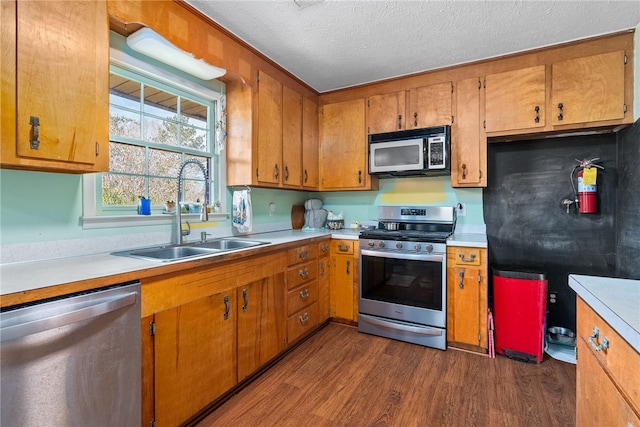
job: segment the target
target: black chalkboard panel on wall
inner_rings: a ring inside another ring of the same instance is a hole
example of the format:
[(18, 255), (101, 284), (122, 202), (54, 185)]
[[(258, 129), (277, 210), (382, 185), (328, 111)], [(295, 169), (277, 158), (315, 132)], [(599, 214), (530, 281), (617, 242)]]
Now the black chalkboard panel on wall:
[(616, 273), (619, 277), (635, 279), (640, 279), (640, 118), (634, 125), (625, 129), (618, 134), (619, 187), (617, 196), (616, 225)]
[[(556, 302), (548, 304), (548, 325), (567, 327), (575, 331), (575, 294), (567, 285), (567, 274), (583, 274), (605, 276), (615, 276), (616, 262), (616, 193), (618, 182), (616, 134), (597, 135), (563, 137), (526, 141), (490, 143), (488, 153), (488, 187), (483, 190), (483, 205), (489, 248), (489, 261), (491, 265), (512, 266), (546, 273), (549, 292), (557, 294)], [(562, 200), (574, 198), (570, 178), (572, 170), (577, 163), (575, 159), (589, 159), (599, 157), (599, 162), (605, 169), (598, 177), (598, 212), (594, 214), (578, 214), (573, 206), (568, 214)]]

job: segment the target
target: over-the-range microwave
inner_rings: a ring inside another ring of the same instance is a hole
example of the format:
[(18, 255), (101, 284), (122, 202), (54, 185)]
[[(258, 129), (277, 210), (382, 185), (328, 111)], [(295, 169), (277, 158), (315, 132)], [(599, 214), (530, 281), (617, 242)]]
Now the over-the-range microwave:
[(450, 175), (450, 126), (433, 127), (398, 131), (369, 135), (368, 141), (369, 151), (369, 174), (380, 177), (424, 176), (445, 175)]

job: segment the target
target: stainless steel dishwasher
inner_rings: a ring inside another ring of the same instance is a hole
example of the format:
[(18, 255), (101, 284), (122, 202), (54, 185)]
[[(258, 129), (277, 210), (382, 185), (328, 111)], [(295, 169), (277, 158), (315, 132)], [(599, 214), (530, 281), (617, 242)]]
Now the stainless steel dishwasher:
[(0, 314), (1, 397), (0, 426), (139, 426), (141, 422), (141, 369), (140, 284), (136, 282), (113, 286), (83, 293), (6, 308)]

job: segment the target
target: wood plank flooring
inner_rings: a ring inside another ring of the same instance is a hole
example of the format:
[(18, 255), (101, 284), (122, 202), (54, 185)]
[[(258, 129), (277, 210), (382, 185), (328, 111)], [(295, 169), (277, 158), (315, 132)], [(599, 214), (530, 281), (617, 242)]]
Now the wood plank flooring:
[(331, 322), (199, 423), (197, 427), (231, 426), (479, 426), (575, 426), (575, 366), (546, 357), (540, 365), (522, 363), (499, 356), (494, 359), (451, 349), (442, 351), (359, 333), (354, 327)]

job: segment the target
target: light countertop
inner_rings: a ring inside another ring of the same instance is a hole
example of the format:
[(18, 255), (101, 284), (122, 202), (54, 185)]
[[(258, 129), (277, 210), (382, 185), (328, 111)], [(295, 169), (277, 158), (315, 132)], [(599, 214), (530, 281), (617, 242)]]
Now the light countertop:
[(640, 280), (635, 280), (579, 275), (569, 275), (569, 286), (601, 317), (640, 354)]
[[(108, 252), (90, 255), (59, 258), (37, 261), (13, 263), (0, 265), (0, 290), (2, 295), (49, 287), (69, 283), (89, 280), (139, 271), (146, 271), (163, 265), (191, 262), (196, 258), (167, 262), (153, 261), (113, 255)], [(332, 235), (327, 231), (305, 232), (298, 230), (287, 230), (275, 232), (251, 234), (241, 236), (248, 238), (271, 242), (258, 248), (262, 248), (312, 238)], [(209, 255), (207, 257), (216, 257), (229, 252), (219, 254)]]
[[(182, 263), (191, 262), (200, 258), (221, 256), (228, 253), (217, 254), (168, 262), (152, 261), (113, 255), (109, 252), (88, 255), (49, 259), (37, 261), (10, 263), (0, 265), (0, 295), (6, 295), (84, 281), (88, 281), (126, 274), (136, 278), (136, 272), (141, 272), (141, 276), (149, 277), (154, 268)], [(358, 240), (360, 231), (355, 229), (344, 229), (340, 230), (323, 230), (315, 231), (289, 230), (243, 235), (243, 237), (270, 242), (261, 248), (313, 238), (327, 236), (336, 239)], [(481, 233), (456, 233), (447, 244), (456, 246), (487, 247), (486, 235)]]

